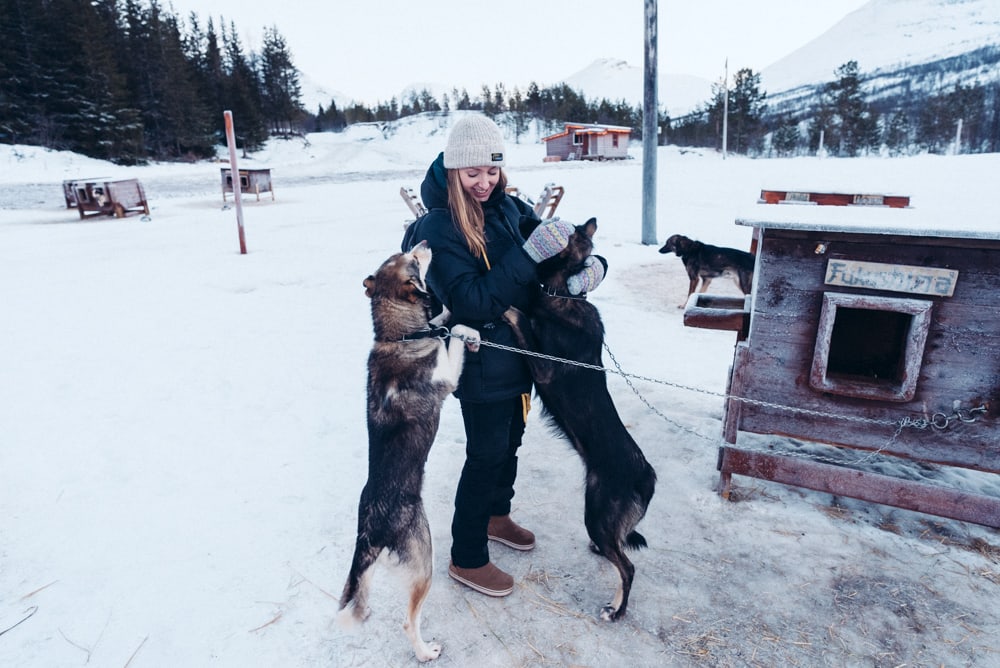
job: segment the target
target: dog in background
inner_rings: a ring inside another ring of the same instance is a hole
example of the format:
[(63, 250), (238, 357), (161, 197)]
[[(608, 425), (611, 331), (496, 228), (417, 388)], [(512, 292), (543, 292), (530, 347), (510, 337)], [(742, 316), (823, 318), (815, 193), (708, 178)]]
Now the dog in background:
[(367, 423), (369, 439), (369, 473), (359, 501), (357, 539), (350, 572), (339, 602), (338, 621), (348, 627), (364, 621), (369, 615), (368, 598), (373, 566), (383, 550), (395, 555), (409, 585), (409, 601), (403, 627), (420, 662), (439, 657), (442, 646), (422, 640), (420, 629), (420, 613), (432, 581), (432, 550), (431, 535), (421, 496), (425, 463), (435, 437), (444, 400), (457, 386), (463, 365), (465, 349), (478, 350), (479, 333), (462, 325), (453, 326), (450, 341), (444, 342), (449, 331), (430, 320), (431, 298), (424, 279), (433, 254), (423, 241), (407, 253), (394, 254), (363, 282), (371, 307), (375, 340), (368, 361), (367, 400)]
[[(624, 549), (646, 547), (646, 539), (634, 529), (644, 515), (654, 492), (656, 474), (622, 422), (609, 393), (604, 372), (526, 355), (538, 395), (548, 415), (581, 456), (586, 467), (585, 524), (594, 552), (607, 558), (618, 570), (620, 582), (613, 601), (602, 609), (601, 618), (614, 621), (626, 614), (635, 569)], [(597, 308), (582, 297), (569, 295), (566, 280), (582, 269), (593, 248), (592, 237), (597, 227), (595, 218), (577, 227), (563, 253), (538, 264), (538, 278), (544, 288), (529, 315), (511, 307), (504, 316), (514, 329), (519, 344), (523, 349), (601, 367), (604, 326)]]
[(725, 275), (732, 277), (744, 295), (751, 292), (754, 263), (754, 256), (747, 252), (736, 249), (705, 244), (682, 235), (676, 234), (669, 237), (658, 252), (665, 254), (673, 252), (681, 258), (690, 281), (687, 299), (694, 293), (700, 280), (701, 284), (700, 292), (704, 294), (713, 279)]

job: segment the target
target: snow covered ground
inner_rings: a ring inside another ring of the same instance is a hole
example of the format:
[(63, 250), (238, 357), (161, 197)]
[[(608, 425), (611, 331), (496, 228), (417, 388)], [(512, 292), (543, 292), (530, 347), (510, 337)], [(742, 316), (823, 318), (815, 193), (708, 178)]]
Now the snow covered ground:
[[(243, 199), (248, 255), (240, 255), (234, 208), (223, 208), (218, 163), (125, 168), (25, 146), (0, 148), (0, 666), (402, 666), (416, 662), (400, 627), (406, 603), (387, 567), (376, 570), (371, 620), (356, 635), (332, 623), (353, 550), (357, 500), (366, 476), (365, 368), (372, 327), (361, 281), (397, 248), (407, 212), (397, 191), (418, 186), (425, 168), (444, 144), (448, 118), (404, 122), (387, 138), (373, 128), (274, 143), (240, 165), (271, 168), (277, 198)], [(424, 610), (424, 636), (444, 644), (438, 666), (1000, 666), (1000, 534), (995, 530), (738, 477), (732, 503), (714, 493), (722, 401), (735, 335), (683, 326), (679, 308), (687, 287), (680, 260), (641, 243), (641, 149), (633, 146), (634, 161), (545, 164), (542, 144), (510, 145), (510, 181), (532, 195), (553, 181), (567, 188), (558, 212), (566, 220), (598, 219), (597, 248), (610, 261), (610, 276), (592, 296), (606, 323), (608, 344), (623, 369), (667, 382), (634, 384), (655, 413), (616, 375), (608, 380), (619, 411), (660, 477), (657, 491), (641, 528), (651, 547), (634, 555), (637, 574), (627, 618), (612, 625), (596, 614), (613, 593), (617, 577), (609, 563), (589, 553), (582, 518), (582, 467), (576, 455), (532, 413), (522, 453), (514, 516), (539, 536), (536, 550), (526, 553), (491, 547), (494, 562), (515, 576), (515, 593), (504, 599), (483, 598), (446, 577), (452, 502), (465, 443), (457, 401), (449, 398), (428, 464), (424, 497), (436, 547), (434, 584)], [(837, 160), (749, 160), (665, 146), (658, 155), (658, 238), (678, 232), (716, 244), (747, 248), (751, 231), (732, 222), (768, 186), (910, 194), (915, 206), (950, 217), (949, 196), (981, 203), (973, 224), (1000, 226), (997, 213), (982, 198), (995, 191), (1000, 155)], [(62, 179), (95, 176), (140, 178), (153, 208), (150, 218), (79, 220), (62, 202)], [(969, 476), (977, 490), (1000, 496), (996, 476)]]

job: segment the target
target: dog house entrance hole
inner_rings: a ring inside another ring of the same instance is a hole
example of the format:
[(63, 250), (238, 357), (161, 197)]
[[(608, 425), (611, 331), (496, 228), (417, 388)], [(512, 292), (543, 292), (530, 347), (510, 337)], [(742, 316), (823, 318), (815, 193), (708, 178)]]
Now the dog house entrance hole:
[(908, 402), (914, 395), (929, 324), (932, 302), (922, 300), (889, 298), (831, 293), (824, 293), (810, 382), (811, 387), (825, 392), (861, 398)]
[(826, 376), (877, 383), (883, 381), (898, 384), (901, 380), (905, 351), (906, 338), (912, 322), (912, 316), (906, 313), (850, 308), (838, 308), (833, 322)]

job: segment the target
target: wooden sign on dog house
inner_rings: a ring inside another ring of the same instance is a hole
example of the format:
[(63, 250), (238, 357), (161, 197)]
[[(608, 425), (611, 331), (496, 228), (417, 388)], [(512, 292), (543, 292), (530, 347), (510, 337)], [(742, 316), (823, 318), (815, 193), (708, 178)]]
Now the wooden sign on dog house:
[[(730, 377), (719, 462), (721, 494), (728, 496), (733, 474), (749, 476), (1000, 528), (1000, 498), (979, 491), (906, 479), (854, 465), (873, 456), (1000, 474), (1000, 305), (1000, 225), (974, 216), (936, 216), (918, 209), (859, 206), (775, 206), (763, 203), (736, 223), (754, 228), (755, 274), (743, 321), (734, 327), (731, 307), (717, 321), (740, 331)], [(746, 434), (778, 435), (839, 448), (835, 452), (852, 454), (843, 461), (811, 457), (802, 444), (791, 440), (779, 447), (752, 447)], [(694, 326), (713, 327), (711, 296), (693, 297), (688, 306)]]

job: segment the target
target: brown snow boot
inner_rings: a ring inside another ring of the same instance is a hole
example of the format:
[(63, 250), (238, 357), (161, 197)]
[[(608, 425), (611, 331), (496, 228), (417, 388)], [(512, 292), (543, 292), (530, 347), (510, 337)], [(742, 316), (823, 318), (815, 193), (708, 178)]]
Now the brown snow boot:
[(514, 578), (497, 567), (489, 561), (487, 564), (481, 567), (467, 569), (456, 566), (452, 563), (449, 564), (449, 574), (452, 578), (481, 593), (495, 597), (502, 597), (512, 593)]
[(524, 551), (531, 550), (535, 545), (535, 537), (533, 533), (515, 523), (508, 515), (491, 517), (488, 524), (487, 533), (489, 539), (503, 544), (514, 549)]

